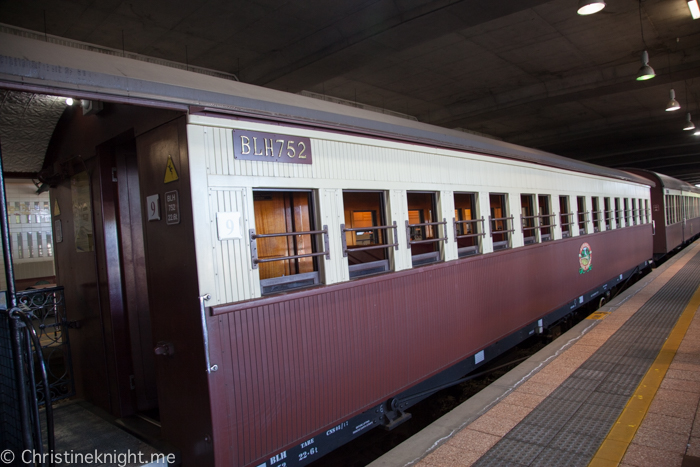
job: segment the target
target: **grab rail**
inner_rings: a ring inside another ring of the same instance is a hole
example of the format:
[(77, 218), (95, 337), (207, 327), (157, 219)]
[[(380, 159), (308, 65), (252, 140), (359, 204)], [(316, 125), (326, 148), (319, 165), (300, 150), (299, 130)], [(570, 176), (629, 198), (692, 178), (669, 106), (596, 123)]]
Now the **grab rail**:
[(211, 299), (211, 294), (205, 294), (198, 297), (200, 304), (200, 312), (203, 330), (203, 335), (206, 365), (206, 372), (210, 373), (218, 371), (218, 365), (211, 365), (209, 348), (209, 344), (208, 327), (206, 317), (206, 310), (204, 302)]
[[(347, 257), (349, 252), (365, 251), (393, 247), (398, 251), (399, 247), (397, 229), (397, 224), (394, 220), (393, 225), (383, 226), (377, 226), (353, 228), (346, 228), (344, 223), (340, 225), (343, 251), (343, 256)], [(388, 230), (393, 228), (394, 232), (394, 243), (388, 244), (378, 244), (370, 246), (349, 249), (347, 246), (346, 232), (361, 232), (376, 230)]]
[[(251, 244), (251, 248), (252, 268), (257, 270), (258, 264), (272, 262), (304, 258), (309, 257), (326, 256), (326, 259), (330, 259), (330, 255), (328, 231), (328, 226), (324, 224), (322, 230), (267, 234), (256, 234), (254, 229), (250, 229), (249, 233)], [(263, 259), (258, 259), (256, 239), (261, 238), (267, 238), (286, 237), (306, 235), (319, 235), (323, 233), (324, 243), (324, 251), (320, 252), (298, 255), (283, 256)]]

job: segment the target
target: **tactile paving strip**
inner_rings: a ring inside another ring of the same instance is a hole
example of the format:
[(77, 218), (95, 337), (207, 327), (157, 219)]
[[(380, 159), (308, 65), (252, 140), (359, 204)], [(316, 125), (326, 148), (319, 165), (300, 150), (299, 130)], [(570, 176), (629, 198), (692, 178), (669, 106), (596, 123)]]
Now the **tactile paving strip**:
[(632, 394), (658, 354), (668, 335), (700, 283), (700, 255), (696, 255), (645, 304), (578, 369), (480, 459), (473, 465), (478, 467), (495, 466), (587, 466)]

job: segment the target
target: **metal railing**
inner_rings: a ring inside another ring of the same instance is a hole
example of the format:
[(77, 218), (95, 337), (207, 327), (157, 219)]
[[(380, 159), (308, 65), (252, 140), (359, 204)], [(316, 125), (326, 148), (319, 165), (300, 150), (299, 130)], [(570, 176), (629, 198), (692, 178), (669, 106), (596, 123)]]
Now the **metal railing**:
[[(429, 222), (414, 224), (409, 224), (409, 221), (405, 221), (407, 238), (407, 248), (411, 248), (412, 245), (434, 243), (442, 241), (447, 242), (448, 238), (446, 228), (447, 221), (444, 217), (442, 222)], [(432, 226), (438, 226), (443, 225), (445, 236), (441, 237), (432, 238), (421, 240), (411, 240), (411, 229)]]
[[(486, 235), (484, 231), (484, 224), (485, 220), (483, 216), (479, 219), (464, 220), (458, 221), (454, 217), (453, 219), (454, 229), (455, 243), (460, 239), (479, 237), (483, 237)], [(471, 229), (471, 224), (475, 224), (474, 231), (475, 229), (476, 233), (470, 234), (459, 235), (459, 225), (467, 225), (467, 230), (470, 231)], [(479, 230), (479, 223), (481, 223), (481, 233)]]
[[(251, 249), (252, 265), (253, 269), (257, 269), (258, 264), (272, 262), (322, 256), (326, 256), (326, 259), (330, 259), (330, 255), (328, 231), (327, 225), (323, 225), (323, 229), (321, 230), (282, 233), (264, 234), (256, 234), (254, 229), (249, 229), (249, 234), (251, 245)], [(323, 235), (324, 243), (324, 251), (320, 252), (297, 255), (280, 256), (269, 258), (259, 259), (257, 251), (257, 245), (256, 240), (263, 238), (294, 237), (304, 235)]]
[[(342, 242), (343, 254), (344, 258), (348, 256), (348, 252), (355, 252), (382, 249), (394, 247), (395, 251), (399, 249), (399, 246), (397, 232), (397, 224), (395, 220), (392, 225), (384, 226), (377, 226), (354, 228), (346, 228), (344, 223), (340, 225)], [(383, 230), (387, 231), (392, 228), (394, 233), (393, 232), (394, 243), (388, 244), (376, 244), (369, 246), (353, 248), (348, 248), (346, 236), (346, 232), (365, 232), (379, 230)]]
[[(515, 232), (515, 230), (512, 226), (512, 222), (515, 218), (512, 216), (500, 218), (493, 218), (489, 215), (489, 223), (491, 227), (490, 230), (490, 235), (492, 238), (494, 234), (502, 234)], [(504, 222), (506, 229), (502, 230), (496, 229), (494, 228), (495, 222)], [(509, 223), (510, 221), (510, 229), (508, 229)]]
[(49, 393), (44, 392), (42, 386), (37, 386), (37, 398), (39, 405), (45, 404), (47, 400), (54, 402), (75, 395), (75, 386), (68, 329), (73, 325), (66, 320), (66, 314), (64, 296), (64, 287), (59, 287), (25, 290), (16, 293), (18, 307), (31, 319), (32, 325), (41, 345), (40, 349), (46, 362), (49, 379)]
[[(6, 322), (10, 340), (15, 382), (18, 398), (22, 443), (25, 450), (33, 450), (41, 460), (38, 465), (54, 466), (53, 456), (44, 456), (44, 449), (37, 387), (40, 387), (44, 395), (51, 394), (47, 366), (43, 355), (41, 342), (34, 326), (32, 315), (17, 307), (0, 310), (0, 319)], [(55, 452), (55, 443), (53, 413), (51, 398), (45, 400), (46, 434), (48, 454)], [(37, 384), (37, 371), (40, 380)]]

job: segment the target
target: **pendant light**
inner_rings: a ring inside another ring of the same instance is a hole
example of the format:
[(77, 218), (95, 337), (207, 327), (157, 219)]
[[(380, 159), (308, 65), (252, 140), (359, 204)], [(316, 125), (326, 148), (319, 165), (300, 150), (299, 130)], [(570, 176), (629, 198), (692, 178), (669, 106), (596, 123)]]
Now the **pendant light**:
[(687, 113), (686, 124), (684, 128), (683, 129), (687, 131), (693, 130), (695, 129), (695, 125), (694, 124), (691, 120), (691, 114), (689, 113)]
[[(655, 73), (653, 69), (649, 64), (649, 57), (647, 51), (648, 50), (643, 50), (641, 58), (642, 62), (642, 66), (639, 70), (637, 74), (636, 80), (641, 81), (647, 80), (655, 77)], [(639, 0), (639, 6), (640, 26), (643, 45), (644, 45), (646, 49), (646, 44), (644, 39), (641, 3), (642, 0)]]
[(588, 15), (596, 13), (602, 10), (606, 5), (604, 0), (579, 0), (579, 6), (577, 12), (580, 15)]
[(670, 92), (670, 101), (669, 101), (665, 110), (668, 111), (674, 111), (680, 109), (681, 107), (679, 103), (675, 98), (675, 93), (674, 89), (671, 89)]

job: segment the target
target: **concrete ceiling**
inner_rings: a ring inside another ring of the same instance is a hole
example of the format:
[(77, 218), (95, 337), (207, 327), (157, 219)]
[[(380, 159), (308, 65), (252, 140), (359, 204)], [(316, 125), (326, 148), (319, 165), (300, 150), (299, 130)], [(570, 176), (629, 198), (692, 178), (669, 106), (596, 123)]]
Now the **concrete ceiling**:
[[(396, 111), (436, 125), (480, 132), (508, 141), (607, 166), (645, 168), (700, 184), (700, 137), (682, 129), (689, 110), (700, 128), (700, 20), (692, 20), (685, 0), (643, 0), (641, 4), (636, 0), (610, 0), (602, 12), (585, 18), (576, 14), (577, 0), (325, 0), (279, 1), (271, 0), (147, 1), (137, 2), (121, 1), (35, 0), (28, 2), (0, 0), (0, 21), (18, 27), (121, 50), (236, 74), (241, 81), (295, 93), (306, 91)], [(658, 77), (646, 82), (635, 82), (642, 49), (646, 48)], [(683, 108), (675, 112), (664, 112), (672, 88)]]

